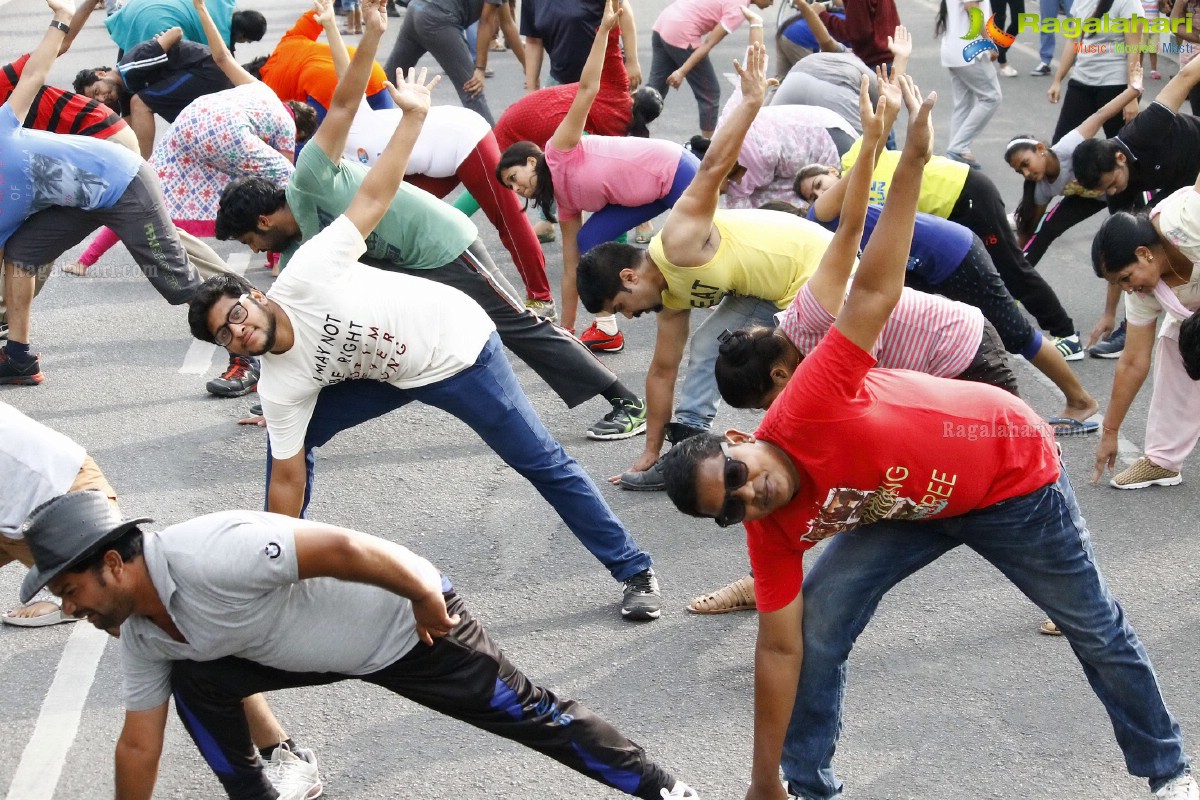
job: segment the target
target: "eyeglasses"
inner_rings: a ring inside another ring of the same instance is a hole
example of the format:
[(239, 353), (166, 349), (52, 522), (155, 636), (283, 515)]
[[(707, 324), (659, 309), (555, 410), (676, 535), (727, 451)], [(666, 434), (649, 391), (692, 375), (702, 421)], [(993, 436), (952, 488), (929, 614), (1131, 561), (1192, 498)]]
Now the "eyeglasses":
[(233, 305), (227, 314), (225, 323), (218, 328), (214, 335), (214, 340), (217, 345), (224, 348), (228, 346), (232, 340), (233, 334), (229, 326), (233, 324), (241, 324), (248, 318), (248, 311), (243, 304), (249, 297), (249, 293), (243, 293)]
[(747, 483), (749, 475), (748, 466), (742, 461), (734, 459), (731, 455), (729, 449), (730, 445), (726, 442), (721, 442), (720, 447), (725, 459), (723, 474), (725, 487), (725, 499), (720, 513), (715, 519), (717, 525), (721, 527), (730, 527), (743, 521), (746, 513), (746, 507), (743, 500), (731, 494), (736, 491)]

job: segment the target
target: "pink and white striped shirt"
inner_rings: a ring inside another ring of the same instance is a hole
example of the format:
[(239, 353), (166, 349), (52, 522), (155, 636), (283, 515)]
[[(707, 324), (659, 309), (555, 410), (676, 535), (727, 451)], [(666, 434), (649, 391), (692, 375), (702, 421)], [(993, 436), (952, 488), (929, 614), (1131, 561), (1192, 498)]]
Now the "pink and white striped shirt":
[[(883, 329), (872, 354), (879, 368), (912, 370), (939, 377), (953, 378), (962, 373), (973, 361), (981, 345), (984, 317), (979, 308), (904, 287), (901, 298)], [(803, 355), (810, 353), (827, 333), (836, 318), (818, 303), (807, 283), (798, 293), (788, 308), (776, 315), (779, 327)]]

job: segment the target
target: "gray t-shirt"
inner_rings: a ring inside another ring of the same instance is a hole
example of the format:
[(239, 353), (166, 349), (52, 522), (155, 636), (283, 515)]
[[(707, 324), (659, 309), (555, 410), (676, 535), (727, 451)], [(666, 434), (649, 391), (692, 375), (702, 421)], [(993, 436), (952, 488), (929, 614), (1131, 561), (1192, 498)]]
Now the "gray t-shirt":
[[(1091, 87), (1125, 85), (1128, 80), (1127, 62), (1128, 54), (1117, 51), (1117, 45), (1124, 42), (1124, 33), (1097, 33), (1067, 40), (1067, 46), (1072, 47), (1078, 45), (1082, 48), (1076, 55), (1070, 78)], [(1140, 0), (1115, 0), (1107, 14), (1110, 20), (1122, 19), (1127, 22), (1131, 17), (1144, 17)], [(1071, 7), (1071, 15), (1082, 21), (1095, 12), (1100, 0), (1076, 0)]]
[(438, 9), (454, 20), (464, 29), (481, 19), (483, 6), (485, 2), (492, 5), (502, 5), (507, 0), (424, 0), (428, 5)]
[(22, 538), (21, 527), (30, 512), (42, 503), (67, 491), (74, 482), (86, 456), (85, 450), (69, 438), (31, 419), (7, 403), (0, 402), (0, 488), (0, 536), (15, 539)]
[(1059, 174), (1054, 181), (1043, 179), (1034, 186), (1034, 201), (1036, 205), (1045, 206), (1058, 195), (1079, 195), (1103, 199), (1103, 194), (1098, 191), (1089, 191), (1084, 189), (1075, 178), (1073, 168), (1073, 152), (1085, 139), (1076, 129), (1066, 134), (1050, 148), (1058, 158), (1060, 166)]
[(795, 64), (786, 76), (772, 98), (771, 105), (806, 105), (819, 106), (833, 110), (846, 120), (858, 135), (862, 135), (859, 104), (859, 88), (861, 76), (866, 75), (870, 78), (869, 93), (873, 104), (878, 101), (878, 84), (873, 72), (853, 53), (814, 53)]
[(282, 670), (363, 675), (378, 671), (404, 656), (418, 642), (410, 601), (381, 588), (329, 578), (299, 580), (293, 530), (313, 523), (267, 512), (229, 511), (202, 516), (144, 537), (144, 555), (149, 575), (170, 617), (187, 642), (177, 642), (146, 617), (132, 616), (121, 627), (120, 643), (126, 708), (133, 711), (155, 708), (169, 699), (172, 660), (208, 661), (234, 656)]

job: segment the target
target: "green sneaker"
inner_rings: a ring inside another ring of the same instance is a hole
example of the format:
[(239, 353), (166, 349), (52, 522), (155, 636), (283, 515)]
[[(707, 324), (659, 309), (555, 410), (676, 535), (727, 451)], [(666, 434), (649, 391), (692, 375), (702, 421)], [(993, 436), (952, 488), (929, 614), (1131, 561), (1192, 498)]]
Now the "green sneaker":
[(632, 400), (612, 398), (613, 410), (589, 428), (586, 434), (588, 438), (598, 440), (617, 440), (629, 438), (645, 432), (646, 426), (646, 403), (639, 399)]

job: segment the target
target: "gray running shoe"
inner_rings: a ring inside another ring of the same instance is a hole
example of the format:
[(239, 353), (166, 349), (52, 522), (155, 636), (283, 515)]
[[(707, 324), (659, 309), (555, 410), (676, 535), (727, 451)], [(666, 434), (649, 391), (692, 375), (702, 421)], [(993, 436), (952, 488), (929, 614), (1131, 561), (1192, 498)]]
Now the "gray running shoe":
[(623, 600), (621, 610), (622, 615), (625, 619), (635, 621), (647, 621), (659, 618), (661, 614), (661, 597), (657, 580), (653, 568), (648, 568), (627, 579), (624, 583)]

